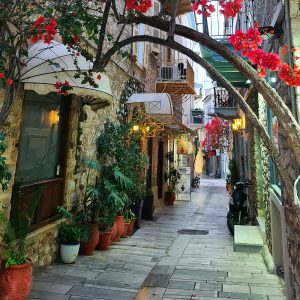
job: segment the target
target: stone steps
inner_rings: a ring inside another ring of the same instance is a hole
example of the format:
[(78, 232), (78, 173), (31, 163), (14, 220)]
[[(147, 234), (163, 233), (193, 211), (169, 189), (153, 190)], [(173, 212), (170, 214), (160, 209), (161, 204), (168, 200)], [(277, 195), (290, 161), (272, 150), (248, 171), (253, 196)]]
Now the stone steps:
[(235, 225), (234, 230), (234, 251), (237, 252), (242, 252), (259, 253), (261, 250), (263, 246), (263, 242), (260, 231), (259, 226), (258, 226), (257, 226)]

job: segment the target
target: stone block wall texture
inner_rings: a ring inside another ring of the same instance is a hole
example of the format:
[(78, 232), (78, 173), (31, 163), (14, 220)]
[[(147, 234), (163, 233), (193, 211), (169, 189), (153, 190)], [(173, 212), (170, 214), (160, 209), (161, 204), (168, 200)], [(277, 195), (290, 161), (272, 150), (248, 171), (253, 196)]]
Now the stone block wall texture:
[[(282, 190), (282, 197), (284, 202), (287, 231), (287, 244), (289, 260), (289, 270), (285, 270), (285, 275), (290, 277), (290, 299), (300, 299), (300, 249), (299, 245), (300, 237), (300, 210), (299, 206), (295, 205), (293, 200), (288, 196), (286, 188), (283, 185)], [(292, 183), (299, 176), (299, 167), (290, 148), (285, 134), (280, 127), (280, 119), (279, 122), (279, 148), (281, 155), (282, 164), (287, 170)], [(276, 6), (280, 1), (265, 1), (261, 0), (255, 2), (257, 7), (256, 14), (260, 26), (269, 25), (270, 21), (273, 17)], [(275, 88), (288, 106), (291, 107), (291, 89), (280, 81)], [(286, 19), (285, 20), (282, 25), (283, 31), (284, 33), (279, 40), (275, 41), (274, 52), (278, 52), (278, 48), (286, 44), (288, 39), (286, 32), (287, 32), (287, 22), (291, 21)], [(293, 11), (291, 11), (291, 15), (299, 17), (299, 7), (295, 6), (295, 1), (293, 0), (289, 2), (291, 6), (292, 3)], [(295, 40), (295, 38), (299, 40), (297, 37), (299, 31), (297, 31), (295, 36), (291, 37)]]

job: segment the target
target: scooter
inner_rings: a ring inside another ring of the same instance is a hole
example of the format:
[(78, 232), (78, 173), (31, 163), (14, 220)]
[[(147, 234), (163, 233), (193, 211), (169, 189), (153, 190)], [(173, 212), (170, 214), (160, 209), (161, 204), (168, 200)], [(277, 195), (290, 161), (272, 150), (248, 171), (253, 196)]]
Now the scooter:
[(228, 228), (232, 235), (234, 234), (234, 225), (243, 225), (248, 224), (248, 196), (245, 191), (245, 188), (249, 186), (250, 185), (247, 179), (246, 181), (241, 181), (234, 184), (234, 188), (230, 198), (229, 201), (229, 211), (227, 215), (227, 224)]

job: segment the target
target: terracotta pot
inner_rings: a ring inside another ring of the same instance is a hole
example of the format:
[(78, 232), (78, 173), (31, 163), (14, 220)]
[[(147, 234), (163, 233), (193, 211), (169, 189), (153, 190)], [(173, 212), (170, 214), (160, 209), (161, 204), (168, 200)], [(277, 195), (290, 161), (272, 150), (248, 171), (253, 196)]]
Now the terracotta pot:
[(124, 222), (124, 230), (122, 235), (120, 236), (124, 238), (125, 237), (127, 237), (127, 230), (130, 223), (128, 222)]
[(117, 233), (115, 240), (116, 241), (120, 241), (120, 238), (121, 236), (124, 232), (124, 226), (125, 228), (124, 220), (124, 216), (116, 216)]
[(32, 265), (30, 260), (26, 263), (21, 265), (16, 265), (12, 266), (5, 270), (3, 263), (1, 266), (0, 273), (0, 300), (26, 300), (30, 293), (32, 286)]
[(175, 200), (176, 196), (174, 192), (165, 192), (165, 201), (164, 201), (166, 205), (170, 206), (174, 205)]
[(93, 252), (98, 243), (99, 239), (99, 237), (98, 224), (91, 224), (91, 236), (90, 240), (84, 243), (85, 242), (81, 242), (80, 245), (80, 249), (79, 254), (81, 255), (85, 255), (89, 256), (93, 255)]
[(135, 219), (131, 220), (131, 221), (127, 229), (127, 236), (131, 236), (133, 233), (134, 226), (135, 222)]
[(116, 222), (115, 220), (113, 227), (112, 228), (112, 232), (110, 244), (112, 244), (116, 237), (117, 233), (117, 227)]
[(99, 239), (97, 247), (98, 250), (107, 250), (110, 244), (111, 240), (112, 231), (108, 231), (110, 232), (99, 232)]

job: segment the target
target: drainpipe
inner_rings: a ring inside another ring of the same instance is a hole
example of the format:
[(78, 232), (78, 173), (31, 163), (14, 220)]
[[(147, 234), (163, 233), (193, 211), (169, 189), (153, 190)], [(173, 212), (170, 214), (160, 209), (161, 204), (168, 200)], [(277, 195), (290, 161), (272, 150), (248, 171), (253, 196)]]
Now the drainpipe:
[[(286, 28), (287, 44), (290, 50), (292, 47), (292, 31), (291, 26), (290, 9), (289, 2), (290, 1), (286, 0), (284, 2), (284, 9)], [(298, 122), (299, 122), (297, 110), (296, 96), (295, 89), (294, 87), (290, 87), (291, 103), (291, 110), (294, 116)], [(293, 65), (293, 61), (291, 55), (288, 55), (288, 63), (291, 67)]]

